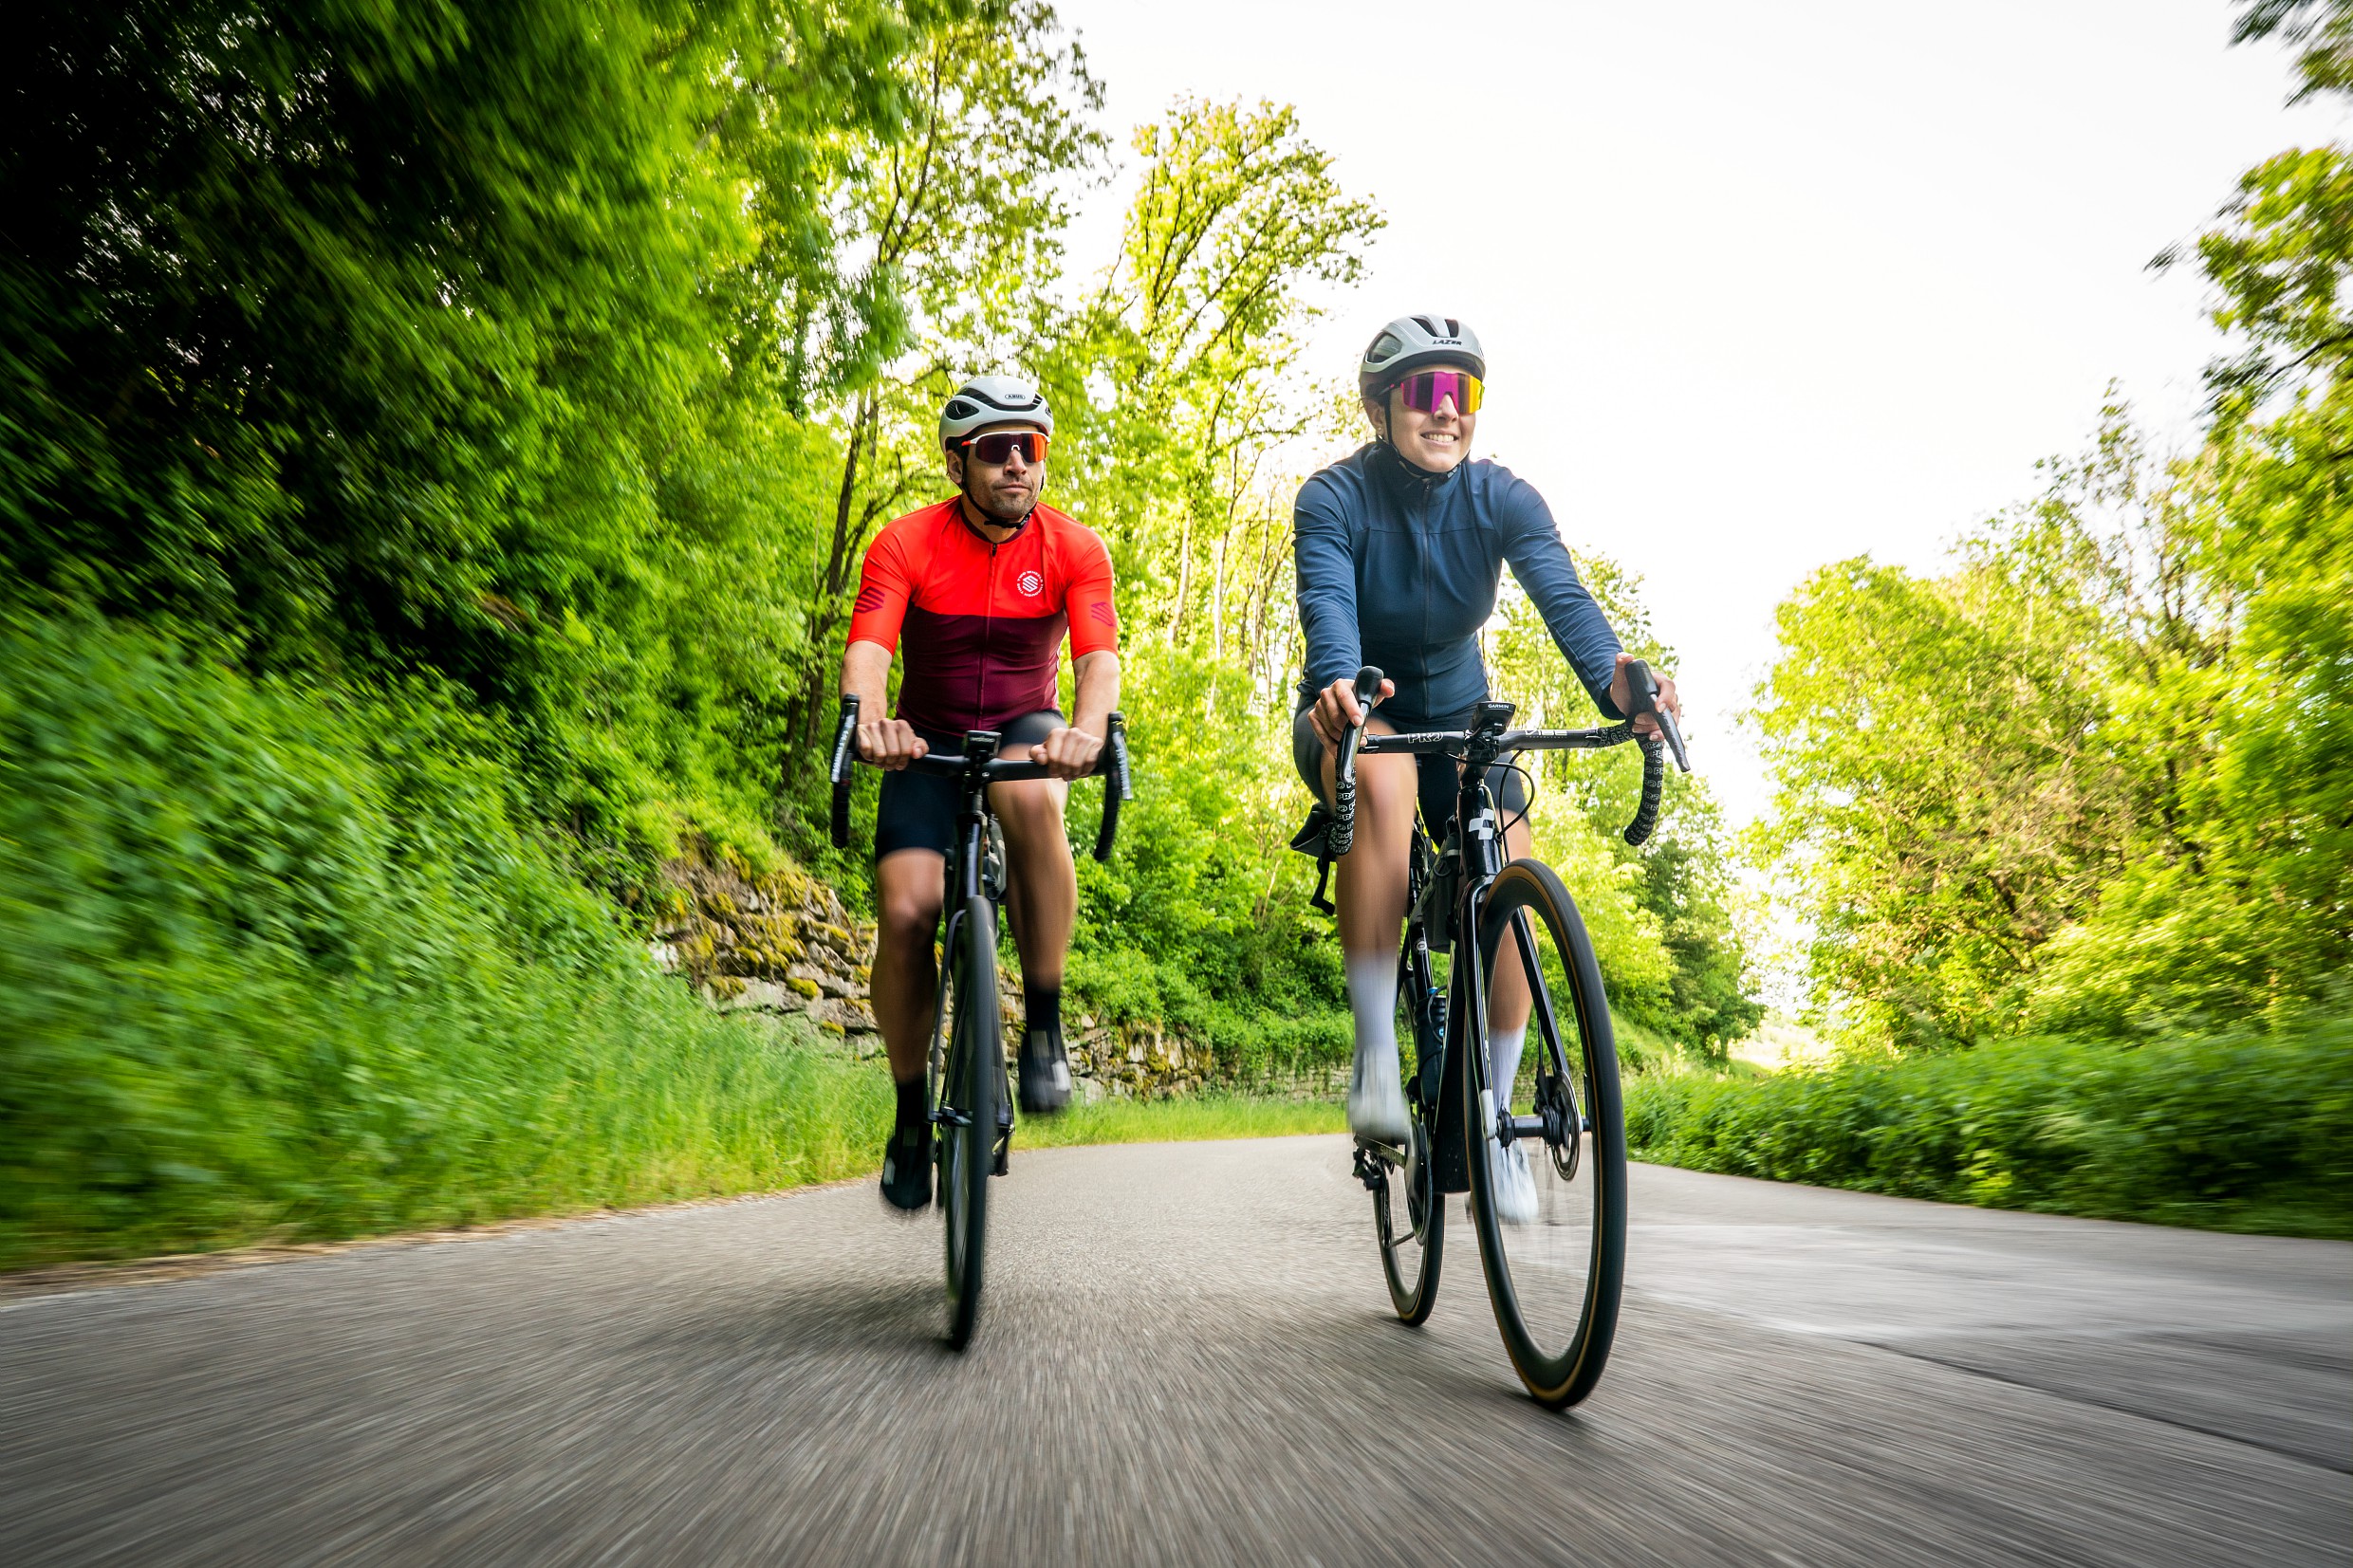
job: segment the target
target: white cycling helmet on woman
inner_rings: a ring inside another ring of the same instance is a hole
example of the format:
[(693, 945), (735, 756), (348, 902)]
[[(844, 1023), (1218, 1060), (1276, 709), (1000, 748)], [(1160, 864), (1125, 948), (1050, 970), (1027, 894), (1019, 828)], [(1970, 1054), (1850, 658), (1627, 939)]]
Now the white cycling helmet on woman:
[(967, 379), (946, 402), (939, 419), (938, 436), (942, 449), (954, 449), (975, 431), (999, 423), (1031, 423), (1051, 436), (1054, 422), (1046, 398), (1036, 385), (1018, 378), (987, 374)]
[(1465, 322), (1450, 317), (1427, 314), (1399, 317), (1386, 324), (1366, 348), (1360, 366), (1360, 389), (1366, 397), (1381, 392), (1416, 370), (1437, 364), (1457, 364), (1483, 380), (1487, 373), (1480, 341)]

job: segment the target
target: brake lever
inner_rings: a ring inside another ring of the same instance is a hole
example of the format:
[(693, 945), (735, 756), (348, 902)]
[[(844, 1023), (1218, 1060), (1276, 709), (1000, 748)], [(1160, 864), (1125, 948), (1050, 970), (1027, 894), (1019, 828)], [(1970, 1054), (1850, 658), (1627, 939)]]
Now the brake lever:
[(1672, 713), (1663, 708), (1655, 708), (1653, 713), (1677, 762), (1679, 771), (1688, 774), (1691, 770), (1679, 728)]
[(1633, 659), (1627, 668), (1631, 712), (1626, 715), (1628, 723), (1647, 713), (1656, 722), (1681, 772), (1691, 772), (1683, 740), (1673, 713), (1658, 705), (1657, 682), (1644, 660)]

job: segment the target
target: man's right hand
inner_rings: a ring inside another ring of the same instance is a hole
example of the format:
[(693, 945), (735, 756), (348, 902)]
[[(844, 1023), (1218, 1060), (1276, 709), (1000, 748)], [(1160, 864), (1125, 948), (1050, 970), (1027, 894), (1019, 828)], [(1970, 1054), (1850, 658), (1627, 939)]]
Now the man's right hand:
[[(1319, 692), (1311, 711), (1311, 723), (1328, 749), (1336, 751), (1346, 731), (1361, 725), (1364, 717), (1364, 710), (1356, 693), (1352, 678), (1343, 678), (1334, 682)], [(1394, 681), (1384, 679), (1376, 701), (1384, 701), (1395, 693)]]
[(861, 724), (856, 731), (859, 755), (864, 760), (889, 770), (903, 770), (912, 760), (926, 754), (929, 746), (907, 722), (894, 718)]

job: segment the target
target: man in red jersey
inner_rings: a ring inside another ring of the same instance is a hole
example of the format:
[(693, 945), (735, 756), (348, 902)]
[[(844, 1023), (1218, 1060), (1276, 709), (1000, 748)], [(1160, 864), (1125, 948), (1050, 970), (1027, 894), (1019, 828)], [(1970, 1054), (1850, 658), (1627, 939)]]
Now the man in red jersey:
[[(1062, 820), (1068, 781), (1095, 766), (1121, 686), (1111, 563), (1099, 537), (1040, 500), (1052, 415), (1036, 388), (1014, 378), (984, 376), (966, 382), (946, 404), (938, 428), (954, 498), (896, 519), (867, 550), (843, 659), (842, 692), (860, 698), (859, 754), (885, 767), (875, 841), (879, 940), (870, 990), (897, 1087), (897, 1123), (885, 1152), (882, 1192), (899, 1209), (918, 1209), (931, 1202), (931, 1129), (925, 1098), (925, 1057), (938, 985), (934, 942), (945, 895), (945, 858), (954, 841), (956, 796), (953, 781), (905, 771), (908, 762), (935, 748), (959, 749), (966, 729), (999, 730), (1003, 755), (1027, 755), (1051, 769), (1054, 779), (992, 785), (990, 802), (1006, 836), (1011, 912), (1024, 979), (1027, 1022), (1019, 1060), (1022, 1108), (1047, 1113), (1066, 1105), (1071, 1082), (1060, 1027), (1060, 987), (1077, 904), (1076, 873)], [(1074, 654), (1074, 713), (1067, 723), (1056, 707), (1059, 648), (1066, 633)], [(884, 719), (889, 667), (903, 639), (905, 662), (896, 716)]]

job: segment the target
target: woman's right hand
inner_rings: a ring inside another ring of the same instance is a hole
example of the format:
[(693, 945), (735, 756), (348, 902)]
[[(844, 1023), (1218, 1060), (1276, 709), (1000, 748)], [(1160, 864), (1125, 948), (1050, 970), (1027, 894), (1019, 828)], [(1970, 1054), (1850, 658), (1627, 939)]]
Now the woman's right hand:
[(906, 721), (894, 718), (861, 724), (857, 729), (857, 744), (860, 756), (866, 761), (890, 770), (903, 770), (911, 761), (928, 752), (928, 745)]
[[(1336, 751), (1346, 731), (1361, 725), (1364, 717), (1364, 709), (1356, 692), (1352, 678), (1342, 678), (1319, 692), (1311, 712), (1311, 723), (1328, 749)], [(1384, 701), (1395, 693), (1395, 682), (1384, 679), (1375, 701)]]

